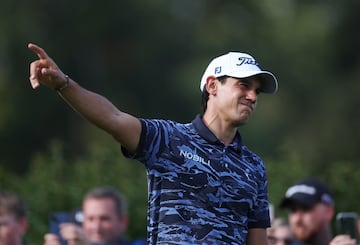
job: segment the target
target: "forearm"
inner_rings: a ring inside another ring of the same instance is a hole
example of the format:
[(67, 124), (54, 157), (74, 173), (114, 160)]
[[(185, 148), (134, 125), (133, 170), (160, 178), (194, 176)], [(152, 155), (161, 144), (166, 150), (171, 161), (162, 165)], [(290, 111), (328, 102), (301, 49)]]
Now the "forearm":
[(247, 240), (246, 244), (249, 245), (268, 245), (266, 233), (266, 229), (260, 228), (252, 228), (254, 229), (249, 229), (248, 236), (247, 235)]
[(130, 115), (119, 110), (108, 100), (104, 97), (100, 95), (83, 88), (78, 84), (63, 73), (56, 64), (47, 54), (43, 49), (36, 45), (31, 43), (27, 46), (40, 58), (38, 60), (34, 61), (30, 64), (30, 75), (29, 79), (32, 87), (35, 89), (42, 85), (57, 90), (62, 97), (73, 109), (79, 113), (89, 121), (100, 128), (106, 131), (110, 134), (126, 148), (131, 152), (135, 152), (139, 141), (141, 130), (141, 125), (140, 120)]
[(89, 121), (95, 125), (111, 133), (112, 129), (111, 124), (111, 118), (121, 113), (113, 104), (104, 97), (100, 95), (90, 91), (82, 87), (77, 83), (70, 79), (69, 85), (59, 93), (62, 98), (77, 112)]
[[(137, 119), (128, 114), (123, 112), (118, 109), (106, 98), (96, 93), (90, 91), (82, 87), (70, 78), (69, 85), (64, 89), (58, 92), (64, 100), (77, 112), (90, 122), (100, 128), (104, 130), (110, 134), (123, 145), (131, 151), (135, 150), (137, 145), (140, 133), (140, 124)], [(130, 132), (134, 133), (129, 134)]]

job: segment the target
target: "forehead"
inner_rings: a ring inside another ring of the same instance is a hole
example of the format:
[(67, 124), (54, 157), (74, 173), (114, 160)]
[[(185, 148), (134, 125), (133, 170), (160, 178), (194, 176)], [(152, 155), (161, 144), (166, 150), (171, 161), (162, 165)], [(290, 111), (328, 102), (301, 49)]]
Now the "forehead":
[(83, 201), (83, 211), (84, 215), (92, 215), (107, 214), (111, 214), (111, 215), (116, 213), (116, 206), (114, 201), (110, 198), (90, 198)]
[(240, 79), (241, 81), (247, 83), (251, 83), (260, 84), (261, 82), (261, 81), (260, 77), (256, 76), (251, 76), (253, 77), (241, 78)]
[(291, 231), (289, 226), (282, 225), (280, 226), (276, 226), (278, 227), (274, 228), (273, 234), (276, 236), (280, 236), (282, 237), (289, 236), (291, 235)]
[(306, 206), (298, 204), (294, 204), (290, 207), (291, 213), (295, 212), (300, 210), (301, 211), (305, 213), (312, 213), (321, 212), (325, 210), (328, 205), (327, 205), (323, 203), (319, 202), (320, 203), (316, 203), (311, 206)]
[(248, 84), (252, 86), (260, 87), (261, 85), (261, 81), (259, 77), (257, 76), (251, 76), (253, 77), (241, 78), (229, 77), (229, 79), (233, 79), (239, 82)]

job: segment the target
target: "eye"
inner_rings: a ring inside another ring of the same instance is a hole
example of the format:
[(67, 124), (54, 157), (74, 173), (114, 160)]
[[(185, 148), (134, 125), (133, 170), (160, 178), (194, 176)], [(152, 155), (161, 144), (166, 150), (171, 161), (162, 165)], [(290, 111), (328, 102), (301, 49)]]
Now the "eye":
[(249, 84), (245, 81), (243, 81), (239, 80), (238, 84), (242, 87), (247, 88), (249, 88)]

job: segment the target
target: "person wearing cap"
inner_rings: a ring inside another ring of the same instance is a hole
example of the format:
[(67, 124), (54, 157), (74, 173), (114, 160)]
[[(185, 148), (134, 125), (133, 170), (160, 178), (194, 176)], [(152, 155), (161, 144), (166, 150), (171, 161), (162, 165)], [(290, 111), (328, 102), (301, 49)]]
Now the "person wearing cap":
[(243, 144), (238, 127), (245, 124), (255, 109), (259, 93), (275, 93), (278, 88), (278, 83), (274, 75), (267, 71), (263, 71), (253, 57), (244, 53), (232, 52), (219, 56), (211, 61), (200, 81), (200, 88), (202, 95), (203, 115), (199, 115), (190, 123), (183, 124), (167, 120), (153, 120), (137, 118), (118, 109), (104, 97), (84, 88), (64, 74), (43, 49), (34, 44), (28, 44), (29, 49), (36, 53), (39, 59), (30, 64), (30, 82), (34, 89), (42, 85), (55, 89), (70, 106), (92, 123), (105, 130), (119, 142), (126, 157), (136, 159), (143, 163), (147, 171), (149, 191), (148, 196), (148, 244), (248, 244), (252, 245), (267, 244), (266, 228), (270, 226), (268, 194), (265, 167), (262, 159)]
[(308, 245), (355, 245), (356, 241), (347, 235), (339, 235), (333, 238), (331, 230), (331, 222), (334, 215), (334, 200), (331, 190), (321, 181), (315, 178), (306, 178), (295, 184), (287, 189), (285, 196), (280, 203), (280, 207), (289, 210), (288, 219), (290, 226), (294, 236), (301, 244)]

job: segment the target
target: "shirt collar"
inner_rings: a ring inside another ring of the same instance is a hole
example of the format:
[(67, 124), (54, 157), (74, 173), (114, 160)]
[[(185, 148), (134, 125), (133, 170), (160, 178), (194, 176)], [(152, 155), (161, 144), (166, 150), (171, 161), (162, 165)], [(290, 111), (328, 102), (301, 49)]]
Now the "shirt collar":
[[(202, 115), (197, 115), (193, 121), (192, 122), (193, 125), (195, 129), (199, 134), (199, 135), (207, 141), (214, 144), (223, 144), (214, 134), (205, 124), (202, 119)], [(241, 152), (242, 144), (242, 140), (239, 132), (237, 131), (232, 143), (228, 146), (234, 148), (236, 151)]]

